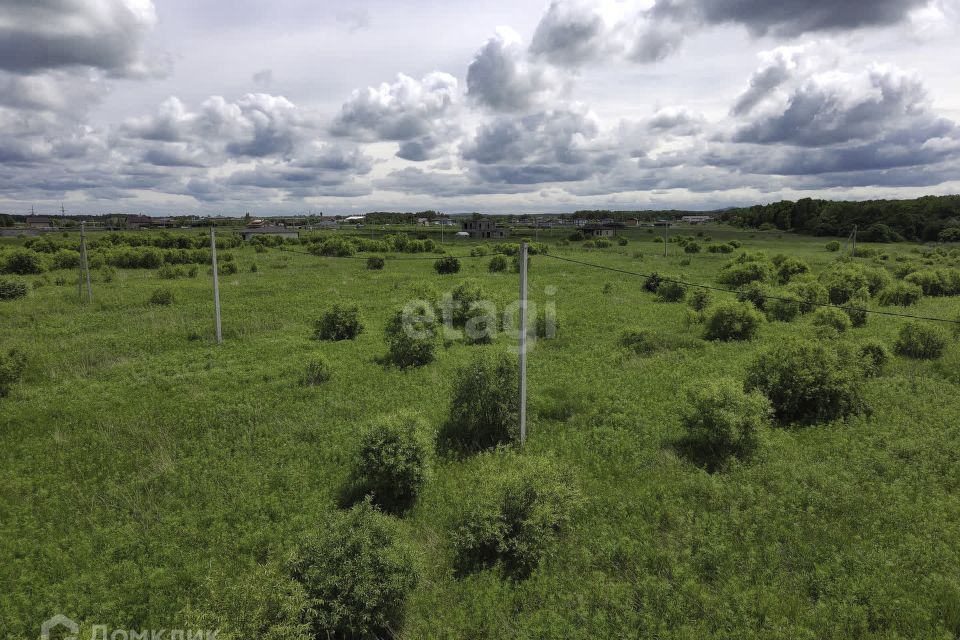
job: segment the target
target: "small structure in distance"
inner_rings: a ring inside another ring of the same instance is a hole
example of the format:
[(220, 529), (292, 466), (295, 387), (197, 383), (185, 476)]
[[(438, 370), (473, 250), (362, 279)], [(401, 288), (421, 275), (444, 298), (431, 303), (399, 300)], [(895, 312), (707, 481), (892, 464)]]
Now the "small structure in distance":
[(503, 238), (509, 237), (511, 231), (506, 226), (500, 225), (492, 220), (482, 220), (473, 220), (465, 221), (461, 223), (463, 231), (469, 234), (470, 238), (480, 239)]
[(246, 242), (255, 236), (266, 236), (295, 239), (299, 238), (299, 231), (285, 227), (273, 226), (260, 226), (258, 227), (249, 227), (244, 229), (240, 232)]

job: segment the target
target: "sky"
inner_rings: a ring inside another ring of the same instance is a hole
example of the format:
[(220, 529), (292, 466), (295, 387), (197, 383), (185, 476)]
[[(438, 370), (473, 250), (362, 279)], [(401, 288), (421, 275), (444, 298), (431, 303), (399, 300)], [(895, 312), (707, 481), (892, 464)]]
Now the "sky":
[(380, 210), (510, 213), (562, 212), (583, 209), (710, 209), (808, 197), (838, 199), (904, 198), (960, 192), (960, 86), (955, 77), (960, 53), (960, 0), (640, 0), (632, 1), (412, 0), (0, 0), (0, 212), (76, 213), (137, 212), (156, 215), (355, 213)]

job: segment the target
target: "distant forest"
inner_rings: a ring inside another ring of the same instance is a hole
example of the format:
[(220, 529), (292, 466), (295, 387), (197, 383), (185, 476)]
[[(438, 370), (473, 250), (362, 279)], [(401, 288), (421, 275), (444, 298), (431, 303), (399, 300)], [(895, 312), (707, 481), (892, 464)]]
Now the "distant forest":
[(839, 201), (804, 199), (795, 202), (783, 201), (767, 205), (728, 209), (718, 212), (718, 218), (734, 225), (752, 228), (773, 228), (825, 236), (847, 236), (856, 224), (858, 231), (857, 238), (869, 242), (924, 241), (960, 241), (960, 196), (927, 196), (911, 200)]

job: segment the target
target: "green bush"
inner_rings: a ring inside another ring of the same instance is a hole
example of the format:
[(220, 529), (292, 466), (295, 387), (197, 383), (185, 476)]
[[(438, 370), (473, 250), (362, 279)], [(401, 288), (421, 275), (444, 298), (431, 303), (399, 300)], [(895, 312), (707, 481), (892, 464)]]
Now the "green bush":
[(172, 280), (184, 277), (185, 271), (179, 266), (168, 264), (163, 264), (158, 270), (158, 277), (161, 279), (167, 279)]
[(740, 302), (747, 302), (753, 305), (757, 310), (762, 311), (766, 308), (768, 292), (765, 286), (759, 282), (752, 282), (738, 289), (737, 298)]
[(893, 350), (899, 355), (916, 359), (935, 359), (942, 356), (948, 344), (948, 334), (938, 326), (917, 321), (905, 323), (900, 330)]
[(218, 265), (218, 271), (219, 275), (233, 275), (238, 273), (239, 269), (236, 263), (231, 261), (229, 262), (225, 261)]
[(335, 304), (332, 309), (324, 313), (322, 317), (314, 323), (314, 339), (320, 340), (337, 341), (354, 339), (362, 333), (363, 326), (360, 320), (358, 307)]
[(740, 302), (725, 302), (717, 305), (708, 312), (705, 324), (705, 339), (710, 340), (720, 340), (724, 341), (739, 340), (749, 340), (756, 334), (762, 321), (762, 317), (751, 304)]
[(860, 328), (866, 326), (868, 321), (868, 314), (869, 299), (865, 296), (859, 295), (851, 299), (844, 310), (850, 321), (851, 325), (855, 328)]
[(820, 305), (824, 305), (829, 303), (829, 294), (826, 288), (818, 282), (814, 281), (801, 281), (791, 283), (787, 289), (788, 293), (795, 295), (800, 300), (800, 313), (805, 314), (810, 313)]
[(777, 420), (782, 423), (810, 424), (842, 418), (865, 410), (862, 387), (864, 372), (861, 362), (840, 345), (830, 342), (792, 340), (778, 344), (762, 353), (748, 368), (745, 385), (746, 391), (759, 390), (770, 400)]
[(388, 347), (388, 361), (403, 369), (411, 367), (423, 366), (430, 363), (434, 360), (437, 340), (436, 321), (432, 309), (425, 309), (423, 315), (407, 314), (402, 310), (397, 310), (389, 319), (385, 328), (385, 337)]
[(707, 380), (687, 390), (688, 403), (681, 415), (681, 423), (685, 430), (685, 436), (681, 442), (682, 447), (697, 462), (712, 470), (722, 468), (732, 456), (745, 461), (752, 456), (758, 445), (760, 431), (769, 423), (772, 411), (769, 401), (764, 395), (756, 391), (745, 393), (740, 385), (730, 379)]
[(483, 257), (489, 255), (489, 248), (485, 245), (478, 245), (471, 248), (470, 255), (472, 257)]
[(683, 302), (687, 294), (687, 286), (679, 281), (668, 280), (661, 283), (657, 291), (658, 300), (665, 302)]
[(380, 638), (393, 636), (393, 630), (401, 628), (404, 601), (418, 583), (410, 553), (401, 545), (396, 523), (365, 501), (344, 512), (330, 513), (316, 535), (301, 545), (289, 568), (290, 576), (302, 586), (306, 594), (307, 606), (305, 617), (311, 627), (311, 638)]
[(886, 306), (896, 306), (907, 307), (918, 303), (923, 295), (923, 291), (920, 286), (907, 282), (897, 282), (887, 287), (881, 291), (878, 297), (879, 304)]
[(854, 297), (870, 291), (867, 277), (861, 270), (851, 267), (838, 267), (821, 275), (821, 280), (827, 289), (829, 301), (835, 305), (845, 305)]
[(149, 299), (150, 304), (161, 306), (170, 306), (174, 301), (174, 294), (172, 289), (168, 287), (157, 287), (152, 293)]
[(327, 360), (322, 355), (318, 355), (311, 358), (308, 362), (303, 375), (301, 382), (305, 386), (315, 386), (320, 385), (328, 381), (332, 377), (331, 368)]
[(458, 273), (461, 268), (460, 260), (455, 257), (451, 256), (445, 256), (435, 261), (434, 266), (435, 271), (440, 275), (444, 275)]
[(695, 310), (695, 311), (702, 312), (710, 305), (712, 298), (710, 292), (704, 289), (696, 288), (690, 295), (688, 299), (689, 306)]
[(825, 246), (826, 250), (830, 252), (836, 252), (840, 250), (841, 246), (840, 242), (835, 240), (828, 242)]
[(881, 342), (877, 340), (869, 340), (860, 344), (858, 348), (858, 353), (862, 362), (866, 377), (874, 377), (879, 375), (889, 360), (890, 354), (886, 346)]
[(772, 279), (773, 271), (773, 267), (771, 263), (762, 261), (750, 261), (748, 262), (733, 262), (728, 264), (721, 269), (718, 277), (718, 281), (729, 286), (738, 287), (754, 282), (765, 282)]
[(412, 506), (428, 475), (433, 453), (433, 443), (428, 433), (425, 421), (417, 414), (407, 411), (401, 411), (379, 421), (365, 430), (361, 436), (358, 452), (353, 465), (351, 495), (356, 498), (369, 497), (373, 504), (389, 513), (403, 513)]
[(777, 276), (780, 284), (786, 284), (795, 276), (809, 272), (809, 266), (804, 262), (794, 257), (785, 257), (777, 266)]
[(767, 319), (772, 321), (787, 322), (793, 322), (797, 317), (801, 315), (802, 303), (798, 296), (791, 292), (785, 292), (767, 300), (765, 311)]
[(454, 378), (452, 398), (448, 418), (441, 430), (441, 442), (446, 447), (467, 452), (480, 450), (519, 440), (519, 406), (518, 391), (519, 385), (518, 366), (516, 360), (503, 353), (497, 358), (481, 352), (469, 364), (459, 370)]
[(491, 273), (502, 272), (506, 271), (508, 267), (508, 263), (505, 256), (501, 255), (496, 256), (492, 257), (489, 263), (488, 268)]
[(6, 353), (0, 352), (0, 397), (6, 397), (9, 393), (10, 387), (20, 379), (26, 366), (26, 357), (22, 352), (14, 348), (10, 348)]
[(0, 278), (0, 300), (10, 300), (26, 297), (28, 289), (26, 283), (9, 278)]
[(104, 265), (100, 270), (101, 278), (102, 282), (107, 283), (113, 282), (117, 274), (117, 270), (113, 267), (109, 265)]
[(5, 256), (2, 266), (2, 272), (7, 274), (26, 275), (39, 274), (46, 270), (43, 260), (39, 254), (27, 249), (18, 249)]
[(555, 309), (542, 309), (537, 312), (535, 324), (535, 334), (538, 338), (549, 339), (555, 338), (559, 330), (560, 324)]
[(377, 256), (372, 256), (367, 258), (366, 265), (367, 270), (382, 270), (385, 265), (385, 261), (383, 257)]
[(843, 333), (851, 328), (851, 320), (845, 312), (839, 309), (832, 307), (823, 307), (815, 310), (812, 321), (814, 326), (821, 327), (832, 331), (838, 334)]
[(472, 309), (477, 305), (488, 299), (488, 294), (482, 286), (473, 280), (465, 280), (458, 285), (453, 291), (451, 295), (452, 304), (451, 313), (451, 319), (454, 326), (460, 328), (465, 327), (470, 318)]
[(685, 253), (692, 254), (696, 254), (701, 252), (702, 248), (700, 244), (696, 242), (688, 242), (684, 247)]
[(454, 565), (459, 576), (498, 566), (507, 577), (518, 580), (528, 578), (548, 554), (555, 538), (567, 527), (582, 500), (569, 471), (547, 458), (527, 456), (511, 456), (506, 459), (510, 464), (494, 468), (495, 454), (485, 458), (480, 479), (469, 493), (466, 504), (453, 532)]
[(652, 293), (656, 293), (661, 285), (662, 279), (658, 273), (654, 272), (645, 279), (644, 286), (645, 290)]

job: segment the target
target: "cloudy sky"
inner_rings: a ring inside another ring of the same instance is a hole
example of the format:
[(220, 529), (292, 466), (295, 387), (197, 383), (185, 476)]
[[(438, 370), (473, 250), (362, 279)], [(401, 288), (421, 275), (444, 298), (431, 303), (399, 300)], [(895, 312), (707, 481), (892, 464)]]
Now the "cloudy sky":
[(438, 209), (450, 212), (551, 212), (590, 208), (708, 208), (807, 197), (865, 199), (960, 192), (960, 85), (955, 68), (960, 57), (960, 0), (684, 0), (527, 2), (519, 0), (0, 0), (0, 212), (53, 211), (63, 202), (69, 212), (220, 213), (282, 213)]

